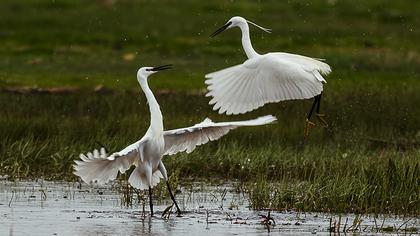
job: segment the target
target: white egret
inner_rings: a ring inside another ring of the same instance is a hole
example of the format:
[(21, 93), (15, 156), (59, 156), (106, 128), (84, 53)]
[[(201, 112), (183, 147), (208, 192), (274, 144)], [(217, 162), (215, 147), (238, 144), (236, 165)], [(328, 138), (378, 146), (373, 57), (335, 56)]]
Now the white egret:
[(116, 179), (118, 172), (123, 173), (129, 169), (132, 165), (136, 166), (129, 178), (128, 182), (135, 188), (142, 190), (149, 189), (150, 207), (151, 215), (153, 215), (152, 192), (152, 187), (156, 186), (162, 177), (165, 181), (171, 198), (177, 209), (179, 215), (181, 212), (170, 188), (166, 169), (162, 161), (162, 156), (167, 155), (171, 155), (184, 151), (190, 153), (198, 146), (214, 140), (218, 139), (226, 134), (231, 130), (241, 126), (254, 126), (267, 124), (275, 121), (277, 119), (270, 115), (251, 120), (243, 121), (214, 123), (210, 119), (206, 118), (203, 122), (190, 127), (164, 131), (162, 114), (158, 103), (151, 90), (148, 85), (148, 76), (161, 70), (170, 69), (169, 65), (155, 67), (144, 67), (139, 69), (137, 73), (137, 78), (146, 97), (150, 112), (150, 126), (144, 136), (138, 141), (130, 145), (118, 152), (108, 155), (103, 147), (86, 155), (80, 154), (80, 160), (76, 160), (74, 167), (76, 175), (86, 182), (96, 181), (100, 184)]
[(248, 22), (270, 34), (271, 30), (260, 26), (241, 17), (236, 16), (231, 18), (227, 23), (210, 35), (211, 38), (227, 29), (235, 27), (239, 27), (242, 34), (242, 45), (248, 58), (244, 63), (205, 75), (209, 92), (205, 95), (213, 97), (208, 104), (214, 105), (213, 110), (219, 110), (219, 114), (226, 113), (228, 115), (245, 113), (251, 111), (260, 107), (267, 103), (272, 103), (286, 100), (307, 99), (314, 97), (314, 101), (309, 113), (305, 122), (304, 131), (305, 138), (309, 135), (309, 130), (316, 124), (309, 120), (316, 105), (316, 116), (324, 127), (329, 126), (324, 119), (325, 115), (320, 113), (320, 105), (323, 88), (323, 83), (327, 81), (322, 76), (327, 75), (331, 72), (330, 66), (319, 59), (293, 54), (280, 52), (269, 53), (262, 55), (258, 54), (253, 48), (251, 43)]

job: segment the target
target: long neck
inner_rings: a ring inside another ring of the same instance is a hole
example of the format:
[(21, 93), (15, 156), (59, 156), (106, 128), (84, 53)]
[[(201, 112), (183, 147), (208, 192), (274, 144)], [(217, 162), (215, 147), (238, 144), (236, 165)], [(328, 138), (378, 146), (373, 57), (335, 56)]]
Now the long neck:
[(147, 80), (146, 78), (143, 78), (139, 80), (140, 85), (142, 89), (145, 94), (149, 107), (151, 119), (150, 122), (151, 123), (150, 127), (150, 131), (156, 134), (160, 134), (163, 133), (163, 119), (159, 104), (158, 103), (151, 90), (148, 85)]
[(245, 52), (248, 58), (252, 58), (260, 55), (253, 49), (253, 48), (251, 43), (249, 31), (249, 27), (247, 23), (242, 23), (244, 24), (240, 24), (239, 27), (241, 29), (242, 35), (242, 44)]

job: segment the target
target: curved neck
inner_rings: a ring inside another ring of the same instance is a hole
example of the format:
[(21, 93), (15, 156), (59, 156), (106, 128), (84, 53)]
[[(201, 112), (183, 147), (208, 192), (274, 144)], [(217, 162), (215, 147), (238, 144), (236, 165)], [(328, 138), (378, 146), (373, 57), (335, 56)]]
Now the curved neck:
[(245, 52), (248, 58), (252, 58), (260, 55), (253, 49), (253, 48), (251, 43), (249, 31), (249, 27), (247, 23), (242, 23), (244, 24), (240, 24), (239, 27), (241, 29), (242, 35), (242, 44)]
[(150, 112), (150, 125), (151, 123), (149, 130), (153, 133), (158, 134), (163, 133), (163, 119), (159, 104), (158, 103), (151, 90), (148, 85), (147, 80), (146, 78), (141, 78), (139, 81), (140, 85), (142, 89), (145, 94), (148, 104)]

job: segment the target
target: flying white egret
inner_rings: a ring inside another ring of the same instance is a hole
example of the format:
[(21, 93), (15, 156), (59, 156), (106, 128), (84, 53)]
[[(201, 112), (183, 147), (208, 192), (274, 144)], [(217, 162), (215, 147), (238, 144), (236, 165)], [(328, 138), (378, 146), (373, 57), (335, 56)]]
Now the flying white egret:
[(129, 169), (132, 165), (136, 166), (128, 180), (131, 186), (141, 190), (149, 189), (150, 211), (153, 216), (152, 191), (152, 187), (156, 186), (162, 177), (166, 182), (167, 187), (171, 198), (177, 209), (178, 214), (182, 213), (172, 193), (168, 180), (167, 172), (162, 161), (162, 156), (167, 155), (171, 155), (184, 151), (190, 153), (198, 146), (214, 140), (218, 139), (226, 134), (231, 130), (241, 126), (255, 126), (267, 124), (276, 121), (275, 117), (269, 115), (252, 120), (242, 121), (213, 123), (210, 119), (206, 118), (203, 122), (190, 127), (164, 131), (163, 128), (163, 117), (158, 103), (151, 90), (148, 85), (148, 76), (161, 70), (170, 69), (169, 65), (155, 67), (143, 67), (138, 70), (137, 74), (137, 78), (148, 102), (150, 113), (150, 126), (144, 136), (138, 141), (128, 146), (121, 151), (108, 155), (104, 148), (86, 154), (88, 155), (80, 154), (80, 160), (76, 160), (74, 167), (76, 175), (86, 182), (96, 181), (100, 184), (116, 179), (118, 172), (123, 173)]
[(248, 112), (258, 108), (267, 103), (272, 103), (286, 100), (307, 99), (314, 97), (314, 101), (309, 113), (305, 122), (304, 131), (305, 138), (309, 135), (309, 130), (316, 124), (310, 121), (311, 116), (316, 105), (316, 116), (324, 127), (329, 126), (324, 119), (325, 115), (319, 112), (322, 93), (325, 80), (322, 75), (328, 75), (331, 71), (330, 66), (319, 59), (312, 58), (304, 56), (280, 52), (269, 53), (262, 55), (258, 54), (253, 48), (251, 43), (248, 22), (266, 32), (271, 33), (271, 30), (260, 26), (241, 17), (237, 16), (231, 18), (227, 23), (210, 35), (211, 38), (227, 29), (239, 27), (242, 34), (242, 45), (248, 58), (244, 63), (205, 75), (209, 92), (205, 95), (213, 97), (209, 103), (210, 105), (214, 105), (213, 110), (219, 110), (219, 114), (226, 113), (227, 115), (234, 114), (240, 114)]

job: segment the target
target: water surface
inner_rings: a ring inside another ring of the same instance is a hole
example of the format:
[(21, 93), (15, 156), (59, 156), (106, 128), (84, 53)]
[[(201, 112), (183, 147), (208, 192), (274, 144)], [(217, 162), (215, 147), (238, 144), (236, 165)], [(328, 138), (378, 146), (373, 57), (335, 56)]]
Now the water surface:
[[(0, 181), (0, 235), (151, 235), (276, 235), (280, 233), (284, 235), (329, 234), (330, 220), (338, 222), (338, 216), (320, 213), (270, 212), (274, 222), (263, 221), (268, 211), (256, 211), (250, 210), (246, 195), (234, 191), (231, 184), (203, 186), (202, 182), (180, 190), (176, 197), (184, 213), (180, 218), (173, 214), (167, 219), (163, 219), (160, 214), (171, 203), (167, 201), (155, 201), (155, 216), (150, 218), (148, 203), (141, 203), (129, 208), (121, 206), (121, 196), (115, 188), (84, 185), (77, 183), (36, 181), (32, 182), (18, 182)], [(380, 217), (375, 221), (372, 217), (364, 216), (360, 225), (356, 231), (361, 234), (375, 234), (379, 226), (397, 228), (401, 225), (400, 231), (406, 227), (418, 227), (420, 223), (420, 218), (410, 218)], [(347, 219), (347, 230), (356, 216), (351, 214), (341, 216), (341, 232)]]

